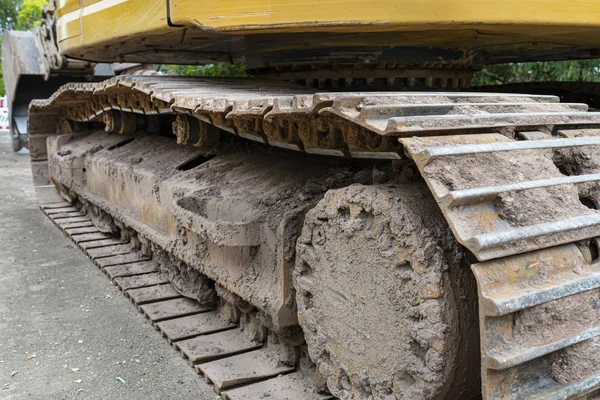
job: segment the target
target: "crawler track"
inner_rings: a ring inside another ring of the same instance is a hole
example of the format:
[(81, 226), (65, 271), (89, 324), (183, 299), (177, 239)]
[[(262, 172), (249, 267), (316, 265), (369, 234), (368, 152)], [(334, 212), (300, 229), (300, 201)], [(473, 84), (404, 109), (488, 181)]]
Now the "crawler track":
[[(600, 332), (598, 256), (600, 180), (600, 116), (581, 104), (562, 104), (553, 96), (467, 93), (311, 93), (302, 88), (264, 81), (215, 80), (145, 77), (119, 77), (100, 84), (68, 84), (47, 101), (35, 101), (30, 108), (32, 144), (53, 133), (56, 126), (68, 121), (105, 121), (110, 130), (126, 133), (150, 122), (152, 118), (173, 118), (178, 141), (204, 147), (218, 143), (220, 134), (210, 126), (262, 143), (313, 154), (372, 159), (413, 160), (437, 201), (458, 241), (480, 261), (471, 267), (478, 281), (481, 337), (483, 394), (486, 399), (558, 399), (585, 398), (600, 388), (599, 350)], [(60, 209), (50, 213), (77, 242), (119, 246), (123, 244), (90, 229), (89, 221), (78, 210)], [(107, 272), (124, 270), (126, 275), (155, 277), (151, 261), (136, 260), (121, 266), (103, 266)], [(236, 367), (225, 373), (222, 365), (210, 363), (197, 367), (219, 387), (226, 387), (224, 375), (240, 373)], [(187, 301), (177, 297), (139, 307), (152, 318), (178, 317), (169, 313), (169, 303)], [(139, 300), (158, 296), (177, 296), (168, 286), (138, 291), (133, 296)], [(32, 146), (33, 167), (44, 170), (49, 151), (44, 145)], [(252, 353), (260, 359), (260, 349), (233, 358), (243, 364)], [(205, 360), (189, 353), (189, 348), (179, 347), (188, 358)], [(182, 318), (201, 312), (195, 305)]]
[[(418, 166), (459, 241), (484, 262), (472, 265), (479, 287), (479, 296), (484, 394), (489, 398), (503, 398), (508, 393), (518, 392), (518, 398), (539, 398), (560, 399), (584, 396), (600, 387), (597, 367), (587, 364), (578, 354), (581, 348), (593, 359), (597, 356), (593, 350), (600, 331), (600, 317), (595, 307), (600, 286), (596, 237), (600, 236), (600, 219), (595, 203), (584, 206), (586, 196), (595, 194), (599, 175), (587, 171), (585, 166), (575, 174), (566, 177), (557, 166), (578, 165), (578, 157), (584, 154), (591, 156), (599, 150), (591, 146), (600, 144), (600, 137), (594, 135), (596, 131), (560, 131), (558, 137), (535, 135), (536, 140), (512, 141), (501, 135), (459, 136), (401, 139)], [(468, 165), (469, 172), (486, 176), (485, 186), (475, 180), (456, 175)], [(439, 175), (439, 168), (444, 168), (444, 175)], [(585, 365), (584, 373), (578, 363)]]
[[(567, 124), (599, 124), (600, 117), (587, 113), (587, 105), (559, 103), (555, 96), (475, 93), (315, 93), (296, 85), (248, 79), (224, 80), (165, 77), (121, 76), (104, 82), (83, 84), (77, 83), (65, 85), (47, 101), (33, 101), (30, 111), (34, 130), (55, 127), (57, 120), (40, 118), (44, 114), (74, 121), (98, 120), (110, 110), (141, 115), (190, 115), (203, 122), (244, 138), (275, 146), (316, 154), (371, 158), (401, 158), (402, 149), (395, 136), (431, 135), (437, 132), (452, 132), (509, 129), (519, 126), (532, 130)], [(127, 123), (118, 124), (122, 131)]]
[(206, 305), (182, 295), (159, 270), (159, 266), (151, 257), (133, 249), (131, 243), (99, 231), (94, 225), (91, 219), (67, 202), (56, 202), (59, 194), (45, 193), (49, 202), (40, 204), (43, 211), (108, 277), (138, 309), (195, 370), (205, 378), (225, 400), (246, 400), (264, 397), (271, 399), (327, 399), (332, 397), (316, 393), (302, 372), (291, 366), (273, 364), (271, 356), (261, 342), (244, 331), (244, 323), (237, 323), (223, 313), (219, 305)]

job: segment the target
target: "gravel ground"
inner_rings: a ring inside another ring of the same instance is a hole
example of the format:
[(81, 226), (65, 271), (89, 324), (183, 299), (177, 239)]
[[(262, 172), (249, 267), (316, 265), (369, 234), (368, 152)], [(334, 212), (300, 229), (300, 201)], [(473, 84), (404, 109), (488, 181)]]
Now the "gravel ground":
[(28, 155), (12, 153), (9, 135), (2, 133), (0, 140), (0, 399), (216, 399), (214, 392), (152, 327), (127, 299), (108, 280), (43, 214), (37, 205), (31, 180)]

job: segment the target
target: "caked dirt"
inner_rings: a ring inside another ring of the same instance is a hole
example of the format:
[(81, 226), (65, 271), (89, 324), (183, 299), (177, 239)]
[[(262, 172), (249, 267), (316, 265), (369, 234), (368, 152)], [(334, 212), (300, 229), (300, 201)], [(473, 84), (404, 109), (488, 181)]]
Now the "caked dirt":
[(356, 185), (328, 192), (322, 201), (307, 214), (302, 234), (298, 243), (295, 276), (300, 323), (303, 327), (310, 354), (334, 395), (343, 398), (393, 398), (404, 399), (469, 398), (479, 396), (479, 351), (476, 288), (467, 261), (424, 184), (387, 184), (370, 186)]
[[(558, 167), (559, 162), (551, 151), (525, 151), (486, 153), (457, 157), (450, 157), (434, 160), (424, 168), (431, 178), (440, 182), (450, 190), (468, 189), (500, 185), (512, 183), (564, 177)], [(590, 215), (596, 212), (582, 204), (578, 187), (574, 185), (561, 185), (545, 188), (503, 193), (499, 195), (494, 204), (497, 212), (500, 217), (515, 226), (526, 226), (568, 218), (580, 215)]]
[(552, 368), (552, 375), (554, 379), (560, 383), (566, 383), (578, 381), (596, 374), (600, 371), (600, 366), (597, 361), (600, 357), (600, 338), (596, 337), (574, 345), (568, 348), (555, 353), (553, 357)]
[(497, 350), (508, 351), (519, 348), (540, 346), (558, 341), (572, 336), (574, 332), (582, 332), (600, 323), (600, 317), (598, 301), (600, 297), (600, 289), (594, 289), (569, 296), (535, 306), (504, 317), (512, 319), (512, 329), (508, 332), (496, 332), (490, 333), (496, 338), (505, 333), (503, 340), (499, 341)]

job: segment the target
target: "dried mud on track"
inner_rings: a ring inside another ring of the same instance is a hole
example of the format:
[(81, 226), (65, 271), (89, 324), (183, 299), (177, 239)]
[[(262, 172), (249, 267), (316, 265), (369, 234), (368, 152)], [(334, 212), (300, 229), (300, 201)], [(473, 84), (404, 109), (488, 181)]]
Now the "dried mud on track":
[(159, 334), (92, 262), (43, 215), (36, 202), (29, 167), (29, 155), (12, 153), (9, 135), (0, 133), (0, 399), (215, 399), (216, 395)]

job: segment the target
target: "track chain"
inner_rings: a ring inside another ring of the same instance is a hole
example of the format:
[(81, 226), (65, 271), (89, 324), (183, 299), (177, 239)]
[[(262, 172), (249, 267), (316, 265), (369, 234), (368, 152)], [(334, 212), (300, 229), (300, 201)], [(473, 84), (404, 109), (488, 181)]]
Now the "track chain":
[[(62, 121), (110, 121), (109, 125), (118, 132), (125, 133), (129, 129), (136, 130), (135, 121), (129, 114), (151, 116), (168, 114), (192, 117), (203, 124), (199, 131), (206, 132), (205, 126), (213, 126), (241, 137), (270, 145), (309, 153), (347, 157), (397, 159), (403, 157), (403, 150), (396, 138), (434, 134), (438, 132), (463, 132), (511, 130), (520, 126), (533, 130), (569, 124), (600, 124), (600, 116), (587, 112), (587, 105), (560, 103), (555, 96), (475, 93), (384, 92), (342, 93), (316, 93), (301, 86), (259, 79), (210, 79), (156, 76), (121, 76), (99, 83), (73, 83), (63, 86), (49, 100), (35, 100), (30, 107), (30, 131), (34, 132), (47, 122), (42, 115), (55, 115), (54, 125)], [(188, 132), (176, 133), (183, 143), (187, 142)], [(112, 110), (124, 114), (113, 118)], [(179, 121), (178, 126), (187, 125)]]
[(521, 136), (533, 140), (512, 140), (499, 134), (469, 135), (400, 139), (416, 163), (458, 240), (482, 262), (471, 265), (478, 283), (482, 358), (482, 377), (484, 399), (562, 399), (583, 398), (600, 388), (600, 370), (596, 365), (600, 354), (596, 349), (600, 340), (600, 315), (598, 305), (600, 282), (597, 238), (600, 234), (600, 212), (595, 201), (600, 177), (586, 160), (593, 159), (597, 153), (600, 140), (596, 130), (559, 130), (555, 136), (540, 134)]
[(283, 364), (274, 364), (271, 355), (262, 342), (244, 332), (243, 315), (241, 324), (234, 321), (217, 306), (202, 304), (181, 294), (160, 271), (158, 263), (149, 256), (138, 250), (134, 250), (129, 242), (101, 232), (94, 225), (90, 218), (68, 202), (60, 201), (57, 193), (52, 196), (46, 196), (47, 202), (40, 198), (42, 209), (49, 219), (73, 240), (77, 245), (133, 303), (183, 358), (187, 359), (196, 372), (205, 378), (225, 400), (247, 400), (263, 397), (276, 400), (293, 399), (328, 399), (332, 396), (317, 393), (300, 370)]
[[(600, 388), (600, 371), (597, 366), (600, 331), (598, 258), (600, 229), (598, 157), (600, 114), (587, 112), (586, 104), (562, 104), (555, 96), (472, 93), (315, 93), (301, 87), (259, 80), (217, 80), (171, 77), (120, 77), (97, 84), (68, 84), (48, 100), (33, 102), (30, 108), (32, 140), (53, 132), (58, 124), (104, 120), (113, 132), (139, 128), (133, 114), (148, 117), (170, 115), (178, 118), (174, 131), (181, 143), (215, 143), (208, 125), (257, 142), (309, 153), (347, 157), (397, 159), (412, 157), (459, 241), (480, 261), (471, 267), (478, 282), (481, 332), (483, 393), (485, 399), (561, 399), (584, 398)], [(151, 261), (146, 260), (104, 268), (126, 275), (157, 277)], [(91, 243), (122, 247), (122, 242), (85, 229), (72, 235), (84, 249)], [(239, 370), (223, 371), (223, 366), (210, 361), (199, 367), (219, 388)], [(53, 214), (71, 229), (89, 228), (87, 217), (75, 210), (64, 209)], [(154, 318), (173, 318), (168, 305), (182, 299), (173, 298), (139, 306)], [(234, 357), (242, 363), (254, 353), (260, 361), (260, 348)], [(32, 159), (43, 164), (47, 156), (33, 146)], [(191, 354), (191, 341), (180, 349), (189, 359), (203, 356)], [(141, 292), (136, 296), (169, 295), (169, 288), (149, 293)], [(191, 305), (183, 318), (204, 314)], [(41, 198), (58, 200), (49, 190), (39, 192)], [(275, 385), (274, 380), (267, 380), (260, 385)], [(148, 306), (165, 303), (165, 309)]]

